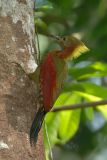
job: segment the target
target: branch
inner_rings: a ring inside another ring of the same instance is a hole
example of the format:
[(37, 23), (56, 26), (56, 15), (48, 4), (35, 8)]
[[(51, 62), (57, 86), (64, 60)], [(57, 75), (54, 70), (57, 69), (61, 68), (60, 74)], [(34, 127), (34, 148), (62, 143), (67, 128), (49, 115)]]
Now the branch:
[(92, 102), (89, 102), (77, 104), (75, 104), (67, 106), (60, 106), (62, 107), (58, 106), (58, 107), (53, 109), (52, 112), (56, 112), (63, 111), (72, 110), (82, 108), (80, 109), (91, 107), (95, 107), (99, 105), (107, 105), (107, 99), (104, 100)]

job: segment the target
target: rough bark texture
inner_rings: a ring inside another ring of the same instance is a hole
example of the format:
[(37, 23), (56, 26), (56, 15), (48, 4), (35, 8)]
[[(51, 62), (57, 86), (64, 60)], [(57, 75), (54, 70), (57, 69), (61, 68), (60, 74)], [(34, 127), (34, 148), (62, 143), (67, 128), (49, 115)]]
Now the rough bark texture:
[(36, 106), (36, 87), (29, 79), (23, 71), (15, 64), (10, 62), (16, 62), (22, 65), (26, 72), (34, 71), (36, 65), (35, 64), (32, 54), (34, 52), (33, 43), (34, 34), (33, 11), (33, 0), (0, 0), (0, 160), (40, 160), (44, 160), (44, 151), (42, 137), (39, 133), (39, 139), (37, 144), (37, 148), (30, 146), (29, 139), (29, 133), (30, 127), (36, 111), (37, 110)]

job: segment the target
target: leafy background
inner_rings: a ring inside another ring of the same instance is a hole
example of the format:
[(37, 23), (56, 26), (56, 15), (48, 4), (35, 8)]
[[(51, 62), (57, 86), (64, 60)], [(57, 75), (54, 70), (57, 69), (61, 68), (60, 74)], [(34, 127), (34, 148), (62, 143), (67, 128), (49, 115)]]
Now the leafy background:
[[(74, 33), (79, 36), (86, 45), (90, 48), (90, 52), (82, 55), (78, 58), (69, 63), (69, 71), (67, 81), (63, 91), (53, 107), (64, 105), (68, 105), (99, 100), (106, 99), (107, 95), (107, 55), (107, 1), (105, 0), (53, 0), (36, 0), (35, 15), (35, 24), (38, 28), (40, 48), (41, 55), (46, 53), (54, 48), (59, 47), (54, 41), (48, 38), (45, 34), (50, 33), (56, 35), (68, 35)], [(96, 109), (90, 108), (59, 112), (57, 113), (48, 113), (46, 117), (45, 121), (47, 125), (47, 129), (51, 146), (53, 148), (53, 152), (54, 160), (68, 160), (72, 159), (79, 160), (83, 159), (88, 160), (106, 160), (107, 154), (107, 106), (98, 106)], [(46, 152), (47, 160), (49, 157), (49, 144), (47, 141), (46, 131), (46, 127), (44, 127), (45, 143)]]

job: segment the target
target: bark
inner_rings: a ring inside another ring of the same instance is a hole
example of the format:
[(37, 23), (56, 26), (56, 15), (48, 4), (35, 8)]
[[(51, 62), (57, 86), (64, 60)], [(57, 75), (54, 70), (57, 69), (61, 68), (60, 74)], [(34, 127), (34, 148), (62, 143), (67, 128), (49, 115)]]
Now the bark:
[(16, 62), (20, 64), (24, 69), (27, 73), (35, 70), (36, 66), (32, 53), (34, 55), (34, 32), (33, 9), (33, 0), (0, 0), (0, 160), (37, 160), (44, 160), (44, 149), (42, 140), (42, 136), (43, 135), (39, 134), (39, 139), (37, 143), (37, 148), (30, 146), (29, 139), (29, 132), (31, 124), (37, 109), (36, 100), (36, 87), (29, 79), (26, 74), (22, 71), (20, 67), (12, 62)]

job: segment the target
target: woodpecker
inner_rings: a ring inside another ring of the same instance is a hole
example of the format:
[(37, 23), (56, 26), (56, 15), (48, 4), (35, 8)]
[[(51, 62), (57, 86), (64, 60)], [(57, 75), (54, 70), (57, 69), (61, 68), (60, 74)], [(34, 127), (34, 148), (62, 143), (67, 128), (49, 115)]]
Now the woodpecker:
[(67, 66), (68, 61), (73, 59), (73, 58), (77, 57), (82, 53), (86, 52), (89, 50), (82, 41), (71, 35), (67, 36), (61, 37), (57, 37), (57, 35), (55, 38), (58, 43), (61, 47), (61, 49), (51, 51), (46, 54), (42, 59), (40, 63), (35, 72), (30, 74), (29, 76), (38, 86), (39, 95), (38, 96), (38, 100), (39, 108), (32, 123), (30, 131), (30, 140), (31, 144), (32, 142), (36, 143), (39, 131), (40, 131), (45, 115), (51, 110), (62, 89), (67, 76), (68, 71)]

